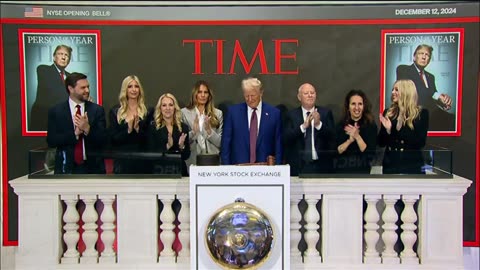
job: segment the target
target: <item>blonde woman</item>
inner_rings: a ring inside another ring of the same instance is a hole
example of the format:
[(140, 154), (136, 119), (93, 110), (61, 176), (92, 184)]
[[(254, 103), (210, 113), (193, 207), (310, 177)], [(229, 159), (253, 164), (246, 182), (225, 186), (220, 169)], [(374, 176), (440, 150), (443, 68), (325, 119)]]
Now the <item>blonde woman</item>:
[[(160, 97), (155, 108), (153, 119), (149, 129), (149, 133), (148, 146), (149, 152), (166, 153), (181, 153), (182, 163), (182, 176), (188, 176), (185, 160), (189, 159), (190, 153), (189, 138), (188, 133), (189, 131), (188, 126), (181, 121), (182, 115), (176, 98), (171, 93), (166, 93)], [(154, 167), (154, 174), (155, 172), (155, 165)]]
[[(149, 114), (145, 104), (145, 99), (144, 90), (138, 77), (134, 75), (128, 75), (122, 82), (119, 97), (119, 104), (115, 106), (111, 109), (109, 114), (110, 120), (110, 133), (112, 146), (113, 150), (120, 152), (122, 154), (130, 152), (133, 153), (145, 151), (145, 143)], [(127, 174), (142, 173), (142, 161), (135, 157), (128, 159), (115, 159), (114, 164), (114, 172), (118, 174)]]
[(191, 94), (191, 99), (188, 105), (184, 108), (182, 108), (183, 122), (189, 126), (189, 140), (191, 152), (190, 158), (186, 162), (188, 167), (191, 164), (196, 164), (197, 155), (206, 154), (219, 154), (220, 150), (222, 130), (223, 126), (223, 116), (222, 111), (214, 107), (213, 93), (207, 82), (199, 79), (195, 84)]
[(399, 80), (394, 83), (391, 99), (392, 103), (390, 107), (383, 112), (380, 117), (381, 128), (378, 137), (378, 142), (381, 147), (386, 147), (383, 162), (383, 174), (424, 174), (422, 167), (424, 164), (423, 156), (421, 150), (425, 146), (429, 122), (429, 114), (427, 110), (422, 108), (418, 105), (418, 94), (414, 82), (410, 80)]

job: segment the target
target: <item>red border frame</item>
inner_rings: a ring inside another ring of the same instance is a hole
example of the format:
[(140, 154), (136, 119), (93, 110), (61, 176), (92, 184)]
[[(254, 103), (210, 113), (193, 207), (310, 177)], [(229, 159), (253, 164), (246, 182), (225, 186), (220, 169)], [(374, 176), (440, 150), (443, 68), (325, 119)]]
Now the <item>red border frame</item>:
[(383, 112), (385, 108), (385, 44), (386, 34), (393, 33), (418, 33), (457, 32), (459, 33), (459, 48), (458, 71), (457, 75), (458, 81), (457, 90), (457, 105), (456, 122), (457, 126), (455, 131), (428, 131), (428, 137), (438, 137), (442, 136), (455, 137), (461, 136), (462, 103), (463, 73), (464, 36), (464, 28), (429, 28), (427, 29), (383, 29), (381, 32), (381, 61), (380, 65), (381, 69), (380, 80), (380, 107), (379, 111)]
[(96, 71), (97, 83), (96, 87), (97, 91), (97, 103), (101, 105), (102, 103), (102, 96), (101, 61), (99, 61), (101, 58), (100, 30), (58, 29), (39, 29), (22, 28), (18, 29), (19, 51), (20, 72), (20, 76), (21, 106), (21, 116), (22, 136), (46, 136), (48, 132), (44, 131), (28, 131), (27, 128), (26, 90), (25, 85), (25, 69), (24, 46), (24, 41), (23, 34), (28, 33), (37, 33), (52, 34), (56, 33), (69, 34), (95, 34), (96, 36), (96, 67)]
[[(231, 20), (215, 21), (140, 21), (108, 20), (58, 20), (36, 19), (22, 19), (0, 18), (0, 55), (3, 60), (3, 45), (2, 34), (3, 24), (17, 24), (58, 25), (198, 25), (301, 25), (376, 25), (380, 24), (411, 25), (421, 24), (478, 23), (480, 22), (480, 16), (478, 17), (438, 18), (414, 19), (377, 19), (355, 20), (241, 20), (235, 21)], [(3, 209), (4, 232), (3, 242), (4, 246), (17, 246), (19, 241), (12, 241), (8, 240), (8, 184), (7, 161), (6, 116), (5, 95), (4, 66), (0, 64), (0, 89), (2, 117), (2, 160), (3, 172), (2, 176), (3, 194)], [(480, 94), (479, 97), (479, 107), (477, 119), (477, 148), (476, 189), (476, 203), (475, 207), (477, 214), (480, 208), (480, 152)], [(476, 231), (476, 242), (468, 242), (464, 241), (464, 246), (480, 247), (480, 219), (478, 214), (475, 225)]]
[(0, 86), (1, 120), (2, 144), (1, 148), (2, 174), (2, 181), (3, 215), (3, 246), (18, 246), (18, 241), (10, 241), (8, 237), (8, 219), (9, 215), (8, 202), (8, 181), (7, 146), (6, 117), (6, 98), (5, 79), (4, 81), (5, 73), (4, 63), (3, 40), (3, 28), (1, 23), (0, 26), (0, 59), (3, 59), (0, 63)]
[(480, 70), (477, 76), (477, 115), (476, 138), (476, 172), (475, 191), (476, 189), (475, 196), (476, 205), (475, 222), (475, 241), (464, 241), (464, 246), (469, 247), (480, 247)]

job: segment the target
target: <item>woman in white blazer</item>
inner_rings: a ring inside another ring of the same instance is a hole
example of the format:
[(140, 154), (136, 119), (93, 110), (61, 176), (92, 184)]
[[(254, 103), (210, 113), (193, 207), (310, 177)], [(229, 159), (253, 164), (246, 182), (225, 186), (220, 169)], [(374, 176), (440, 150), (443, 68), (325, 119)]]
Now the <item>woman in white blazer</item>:
[(212, 90), (206, 81), (200, 80), (195, 83), (195, 84), (192, 90), (190, 102), (185, 108), (182, 108), (183, 122), (189, 126), (189, 140), (191, 152), (190, 158), (186, 162), (188, 167), (192, 164), (197, 164), (197, 156), (206, 154), (211, 155), (218, 155), (220, 151), (221, 139), (223, 124), (223, 118), (222, 111), (214, 107), (214, 98)]

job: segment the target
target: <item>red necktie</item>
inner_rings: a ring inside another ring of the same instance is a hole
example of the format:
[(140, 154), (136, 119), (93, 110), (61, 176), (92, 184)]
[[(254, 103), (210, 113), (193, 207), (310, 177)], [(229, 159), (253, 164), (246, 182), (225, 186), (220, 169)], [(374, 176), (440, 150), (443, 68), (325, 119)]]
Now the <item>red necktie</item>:
[(258, 122), (256, 112), (257, 108), (253, 108), (253, 111), (251, 116), (250, 127), (250, 163), (254, 163), (256, 160), (256, 144), (257, 138)]
[(420, 70), (419, 74), (422, 82), (425, 87), (426, 85), (423, 74), (424, 74), (423, 70)]
[(64, 81), (64, 71), (60, 71), (60, 76), (63, 83)]
[[(83, 138), (82, 134), (80, 134), (74, 149), (74, 157), (75, 163), (79, 165), (83, 163)], [(81, 113), (80, 109), (81, 107), (80, 105), (76, 105), (77, 110), (76, 111), (76, 115), (80, 115), (81, 117)]]

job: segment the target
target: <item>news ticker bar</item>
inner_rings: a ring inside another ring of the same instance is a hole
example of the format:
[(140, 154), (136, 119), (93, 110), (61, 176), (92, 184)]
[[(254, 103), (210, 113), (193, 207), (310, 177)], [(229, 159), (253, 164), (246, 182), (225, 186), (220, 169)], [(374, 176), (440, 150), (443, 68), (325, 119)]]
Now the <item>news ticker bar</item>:
[(16, 19), (22, 18), (88, 20), (139, 20), (143, 21), (156, 20), (260, 20), (310, 20), (333, 19), (396, 19), (472, 17), (478, 17), (480, 4), (475, 2), (445, 3), (430, 3), (421, 4), (391, 4), (323, 5), (257, 6), (132, 6), (81, 6), (25, 5), (1, 4), (1, 19), (9, 18)]

